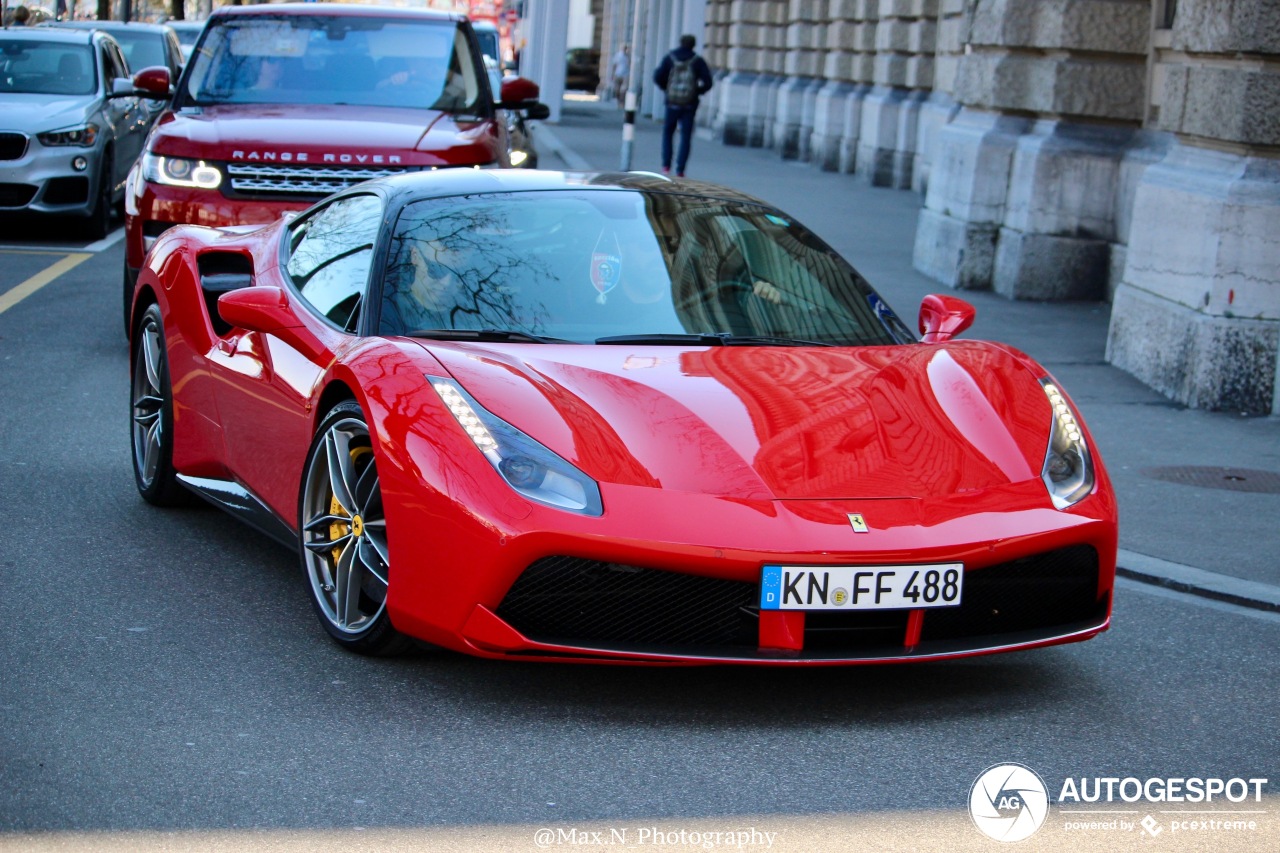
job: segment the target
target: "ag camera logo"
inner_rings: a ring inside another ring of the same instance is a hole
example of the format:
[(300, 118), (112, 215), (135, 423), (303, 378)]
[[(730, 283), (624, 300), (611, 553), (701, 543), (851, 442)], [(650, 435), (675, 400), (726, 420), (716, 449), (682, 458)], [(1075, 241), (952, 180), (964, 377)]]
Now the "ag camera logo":
[(979, 831), (998, 842), (1017, 842), (1026, 839), (1039, 830), (1047, 817), (1049, 802), (1046, 784), (1036, 772), (1021, 764), (1007, 763), (991, 766), (975, 779), (969, 795), (969, 809), (972, 820)]

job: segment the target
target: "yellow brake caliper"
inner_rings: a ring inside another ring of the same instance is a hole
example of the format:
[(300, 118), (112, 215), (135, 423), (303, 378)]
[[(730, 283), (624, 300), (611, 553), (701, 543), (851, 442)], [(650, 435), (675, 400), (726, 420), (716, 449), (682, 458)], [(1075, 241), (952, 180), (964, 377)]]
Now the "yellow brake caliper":
[[(334, 520), (330, 525), (330, 541), (336, 541), (348, 533), (353, 533), (358, 537), (362, 532), (362, 526), (355, 523)], [(341, 505), (336, 496), (332, 494), (330, 506), (330, 515), (346, 518), (350, 518), (349, 514)], [(362, 456), (372, 452), (370, 447), (356, 447), (348, 450), (353, 463)], [(342, 548), (336, 545), (330, 553), (335, 567), (339, 560)]]

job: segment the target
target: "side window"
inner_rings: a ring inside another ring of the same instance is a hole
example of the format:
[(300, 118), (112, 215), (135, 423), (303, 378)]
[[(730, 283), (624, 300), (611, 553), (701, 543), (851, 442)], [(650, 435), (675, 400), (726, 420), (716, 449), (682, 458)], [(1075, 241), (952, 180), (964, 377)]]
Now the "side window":
[(316, 311), (344, 330), (351, 332), (357, 328), (362, 300), (367, 287), (374, 246), (381, 222), (381, 201), (371, 194), (344, 197), (294, 225), (290, 235), (290, 255), (286, 269), (302, 296)]
[(183, 65), (183, 61), (180, 44), (175, 33), (167, 33), (167, 64), (174, 75), (174, 81), (176, 84), (176, 74), (180, 72)]
[(109, 44), (106, 48), (104, 59), (106, 72), (109, 79), (130, 77), (128, 66), (118, 48)]
[(109, 93), (111, 85), (111, 81), (116, 75), (112, 62), (111, 53), (107, 45), (101, 44), (98, 50), (100, 67), (105, 78), (105, 88)]

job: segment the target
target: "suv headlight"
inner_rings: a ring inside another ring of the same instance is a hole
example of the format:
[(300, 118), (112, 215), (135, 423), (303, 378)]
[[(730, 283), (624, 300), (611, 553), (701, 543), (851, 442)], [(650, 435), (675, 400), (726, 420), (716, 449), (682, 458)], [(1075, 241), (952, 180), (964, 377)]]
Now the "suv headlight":
[(67, 146), (90, 147), (94, 145), (100, 128), (95, 124), (90, 123), (85, 125), (73, 128), (36, 134), (37, 138), (42, 145), (50, 147)]
[(484, 409), (455, 380), (427, 375), (427, 379), (448, 409), (476, 446), (510, 487), (530, 500), (559, 509), (584, 515), (599, 516), (604, 512), (597, 483), (565, 460), (521, 431)]
[(1059, 389), (1047, 379), (1042, 379), (1041, 384), (1053, 410), (1051, 434), (1042, 472), (1042, 479), (1048, 490), (1054, 507), (1061, 510), (1074, 505), (1091, 493), (1095, 480), (1094, 467), (1082, 430), (1074, 413)]
[(154, 183), (171, 186), (215, 189), (219, 187), (222, 181), (222, 173), (217, 167), (200, 160), (171, 157), (146, 153), (142, 159), (142, 174), (146, 180)]

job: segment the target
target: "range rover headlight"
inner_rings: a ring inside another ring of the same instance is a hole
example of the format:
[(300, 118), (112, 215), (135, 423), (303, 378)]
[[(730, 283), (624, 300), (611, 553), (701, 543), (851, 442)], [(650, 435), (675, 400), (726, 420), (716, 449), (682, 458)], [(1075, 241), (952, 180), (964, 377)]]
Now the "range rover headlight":
[(154, 183), (171, 186), (211, 189), (217, 189), (222, 181), (222, 173), (220, 169), (201, 160), (195, 160), (145, 153), (142, 159), (142, 172), (145, 179)]
[(85, 125), (73, 128), (37, 134), (37, 138), (42, 145), (49, 147), (74, 146), (88, 148), (94, 146), (100, 128), (95, 124), (90, 123)]
[(1051, 381), (1044, 379), (1041, 384), (1053, 410), (1050, 439), (1042, 471), (1042, 477), (1055, 508), (1062, 510), (1074, 505), (1091, 493), (1095, 480), (1094, 465), (1079, 422), (1064, 396)]
[(600, 516), (603, 511), (598, 484), (571, 464), (526, 434), (486, 410), (454, 380), (427, 375), (428, 380), (445, 405), (478, 449), (513, 490), (530, 500), (559, 509), (585, 515)]

